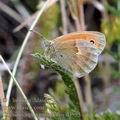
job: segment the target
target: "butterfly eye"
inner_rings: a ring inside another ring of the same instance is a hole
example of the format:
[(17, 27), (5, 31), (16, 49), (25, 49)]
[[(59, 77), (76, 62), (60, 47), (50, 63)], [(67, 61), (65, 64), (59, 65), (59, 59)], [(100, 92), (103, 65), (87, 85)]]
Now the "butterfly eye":
[(93, 45), (95, 43), (93, 39), (90, 40), (90, 41)]

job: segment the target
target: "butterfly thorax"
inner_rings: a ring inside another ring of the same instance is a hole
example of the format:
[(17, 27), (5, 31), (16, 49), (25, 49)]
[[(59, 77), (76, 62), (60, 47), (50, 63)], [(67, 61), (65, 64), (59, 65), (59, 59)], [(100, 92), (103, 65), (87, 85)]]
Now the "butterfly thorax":
[(46, 58), (51, 59), (53, 56), (55, 52), (55, 49), (53, 45), (52, 41), (43, 41), (42, 44), (42, 48), (44, 49), (44, 53)]

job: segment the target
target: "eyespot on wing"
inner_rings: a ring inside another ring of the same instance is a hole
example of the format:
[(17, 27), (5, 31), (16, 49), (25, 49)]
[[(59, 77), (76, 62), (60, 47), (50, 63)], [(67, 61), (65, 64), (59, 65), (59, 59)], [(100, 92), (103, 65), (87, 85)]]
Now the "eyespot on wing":
[(98, 42), (98, 54), (102, 54), (101, 53), (105, 47), (106, 43), (105, 35), (103, 33), (95, 31), (87, 31), (91, 34), (94, 34), (98, 39), (97, 38)]

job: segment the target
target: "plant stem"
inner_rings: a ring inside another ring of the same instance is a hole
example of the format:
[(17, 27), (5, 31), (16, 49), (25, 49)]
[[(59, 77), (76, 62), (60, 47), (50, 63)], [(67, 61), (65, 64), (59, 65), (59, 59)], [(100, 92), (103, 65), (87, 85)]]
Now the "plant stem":
[(4, 102), (3, 102), (5, 97), (4, 92), (3, 86), (2, 77), (1, 76), (2, 76), (0, 72), (0, 96), (1, 105), (3, 112), (3, 120), (4, 120), (6, 115), (5, 114), (5, 107)]
[(93, 120), (93, 101), (92, 96), (91, 83), (91, 79), (89, 75), (88, 75), (84, 77), (85, 79), (85, 98), (87, 105), (87, 109), (89, 110), (87, 110), (91, 117), (91, 120)]
[(21, 16), (14, 10), (12, 9), (8, 6), (2, 2), (0, 0), (0, 10), (1, 10), (7, 14), (18, 22), (20, 23), (24, 21), (23, 20)]
[[(30, 104), (27, 98), (24, 93), (19, 84), (13, 75), (6, 63), (1, 55), (0, 56), (0, 60), (2, 61), (5, 66), (7, 70), (11, 76), (15, 83), (22, 95), (24, 99), (28, 106), (28, 107), (32, 114), (35, 120), (38, 120), (37, 117), (34, 112), (31, 105)], [(6, 106), (7, 106), (7, 105), (6, 104)]]
[[(76, 28), (78, 31), (82, 31), (85, 30), (85, 22), (84, 15), (83, 4), (83, 0), (76, 0), (77, 2), (78, 17), (78, 18), (76, 22)], [(84, 107), (84, 105), (83, 98), (80, 87), (80, 83), (79, 83), (78, 79), (76, 79), (72, 82), (74, 82), (78, 96), (80, 108), (81, 118), (81, 120), (84, 120), (85, 119), (84, 114), (84, 110), (85, 112)]]
[[(118, 55), (119, 57), (118, 62), (118, 72), (120, 72), (120, 41), (118, 41)], [(120, 1), (118, 0), (117, 1), (117, 10), (120, 11)]]
[(118, 44), (118, 57), (119, 55), (118, 64), (118, 70), (120, 73), (120, 41)]
[(83, 99), (81, 91), (80, 86), (78, 79), (75, 78), (73, 82), (75, 86), (77, 93), (79, 101), (79, 105), (81, 118), (80, 120), (84, 120), (84, 106)]
[(78, 0), (78, 4), (79, 14), (80, 28), (81, 31), (84, 31), (85, 29), (85, 25), (84, 12), (83, 4), (83, 0)]
[(42, 55), (41, 55), (38, 53), (37, 53), (33, 55), (35, 58), (39, 60), (40, 64), (46, 65), (45, 66), (46, 68), (50, 68), (56, 71), (61, 75), (64, 82), (67, 87), (66, 93), (70, 96), (69, 97), (74, 105), (75, 105), (77, 111), (80, 109), (79, 104), (79, 100), (77, 94), (77, 93), (74, 82), (73, 81), (73, 77), (72, 73), (66, 70), (58, 64), (53, 62), (54, 61), (51, 61), (47, 59)]
[(61, 11), (62, 17), (63, 30), (63, 34), (67, 34), (67, 18), (65, 6), (65, 0), (60, 0)]
[(2, 76), (0, 72), (0, 99), (1, 99), (5, 98), (3, 86), (2, 79), (1, 75)]
[[(19, 52), (16, 60), (15, 63), (12, 73), (13, 76), (15, 76), (19, 62), (22, 55), (24, 49), (30, 37), (31, 33), (38, 21), (40, 17), (46, 8), (47, 6), (50, 1), (51, 0), (47, 0), (41, 9), (38, 13), (38, 14), (35, 19), (28, 32), (23, 42)], [(6, 97), (8, 102), (7, 103), (7, 107), (9, 105), (9, 101), (12, 87), (13, 83), (13, 79), (12, 76), (11, 76), (8, 88)]]

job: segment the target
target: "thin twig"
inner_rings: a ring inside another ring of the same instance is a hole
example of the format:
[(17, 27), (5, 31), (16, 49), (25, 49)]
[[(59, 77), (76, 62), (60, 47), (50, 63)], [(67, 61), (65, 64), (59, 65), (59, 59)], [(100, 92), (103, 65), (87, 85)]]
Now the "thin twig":
[(12, 79), (15, 83), (17, 87), (21, 93), (24, 99), (28, 106), (28, 107), (32, 114), (35, 120), (39, 120), (38, 119), (33, 110), (32, 107), (29, 102), (22, 89), (17, 81), (10, 70), (6, 63), (1, 55), (0, 56), (0, 60), (2, 61), (6, 68), (12, 78)]
[(4, 120), (6, 115), (5, 114), (5, 109), (4, 98), (5, 98), (3, 86), (1, 74), (0, 72), (0, 99), (3, 112), (3, 118)]
[(2, 98), (4, 99), (1, 99), (2, 108), (3, 112), (3, 120), (10, 120), (9, 108), (10, 107), (6, 106), (6, 102), (7, 102), (6, 98)]
[(74, 79), (74, 81), (73, 81), (75, 85), (78, 96), (80, 106), (80, 110), (81, 120), (84, 120), (84, 110), (85, 112), (84, 107), (83, 96), (82, 95), (80, 85), (78, 79)]
[(62, 17), (63, 30), (63, 34), (67, 34), (67, 16), (65, 6), (65, 0), (60, 0), (61, 11)]
[[(84, 15), (83, 4), (83, 0), (76, 0), (77, 2), (77, 7), (76, 5), (78, 12), (78, 16), (76, 17), (78, 17), (75, 22), (76, 24), (76, 28), (78, 31), (82, 31), (85, 30), (85, 22)], [(81, 120), (84, 120), (85, 118), (84, 114), (85, 110), (84, 106), (85, 108), (83, 98), (81, 91), (80, 84), (77, 78), (75, 81), (74, 79), (74, 82), (77, 92), (79, 100), (80, 108), (81, 112), (80, 110), (81, 114)]]
[[(50, 1), (51, 0), (47, 0), (41, 9), (38, 13), (38, 14), (35, 19), (33, 23), (30, 28), (30, 29), (27, 34), (23, 42), (19, 52), (16, 60), (15, 63), (12, 73), (14, 77), (15, 76), (19, 62), (22, 55), (24, 49), (30, 37), (31, 33), (31, 32), (34, 28), (38, 21), (40, 17), (46, 8), (48, 4)], [(7, 104), (8, 107), (11, 92), (12, 87), (13, 83), (13, 79), (11, 76), (9, 84), (6, 98), (7, 98), (8, 101)]]
[(3, 86), (1, 74), (0, 72), (0, 99), (1, 99), (5, 98)]
[(33, 20), (34, 22), (35, 17), (37, 16), (38, 12), (35, 12), (34, 14), (30, 16), (21, 23), (21, 24), (14, 28), (13, 32), (17, 32), (23, 28), (23, 27), (27, 27), (30, 28), (30, 24)]
[[(120, 43), (118, 43), (118, 56), (120, 56)], [(120, 60), (118, 60), (118, 70), (120, 73)]]
[(12, 9), (6, 5), (4, 3), (0, 2), (0, 9), (6, 13), (20, 23), (24, 21), (23, 20), (21, 16), (16, 12)]
[(83, 0), (78, 0), (78, 5), (79, 13), (79, 17), (80, 27), (81, 31), (84, 31), (85, 29), (85, 25), (84, 12), (83, 4)]
[(93, 102), (92, 95), (91, 84), (91, 80), (89, 75), (88, 75), (86, 76), (85, 77), (85, 98), (87, 105), (88, 110), (87, 110), (89, 113), (91, 117), (92, 120), (93, 116)]
[[(31, 24), (32, 20), (33, 22), (36, 17), (39, 11), (36, 11), (36, 12), (27, 18), (19, 25), (15, 28), (14, 29), (13, 31), (16, 32), (20, 31), (23, 27), (27, 27), (30, 28), (30, 22)], [(59, 0), (51, 0), (50, 3), (46, 8), (46, 9), (50, 7), (58, 1)]]

